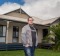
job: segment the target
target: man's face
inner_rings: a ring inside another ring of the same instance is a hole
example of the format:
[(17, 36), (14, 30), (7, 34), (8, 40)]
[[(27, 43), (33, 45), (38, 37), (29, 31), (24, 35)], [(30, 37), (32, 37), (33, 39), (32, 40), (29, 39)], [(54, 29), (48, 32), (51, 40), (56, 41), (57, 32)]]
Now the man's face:
[(29, 17), (28, 24), (33, 24), (33, 20), (34, 19), (30, 18)]

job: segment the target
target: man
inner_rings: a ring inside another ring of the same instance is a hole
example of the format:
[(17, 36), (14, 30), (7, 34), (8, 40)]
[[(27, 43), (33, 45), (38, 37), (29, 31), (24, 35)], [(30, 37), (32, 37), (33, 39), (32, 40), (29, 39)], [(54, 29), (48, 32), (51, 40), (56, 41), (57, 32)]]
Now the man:
[(37, 47), (38, 43), (37, 34), (36, 30), (33, 24), (33, 20), (34, 21), (32, 17), (28, 18), (27, 22), (28, 20), (28, 24), (23, 27), (22, 30), (22, 41), (24, 48), (25, 56), (34, 56), (34, 52), (36, 47)]

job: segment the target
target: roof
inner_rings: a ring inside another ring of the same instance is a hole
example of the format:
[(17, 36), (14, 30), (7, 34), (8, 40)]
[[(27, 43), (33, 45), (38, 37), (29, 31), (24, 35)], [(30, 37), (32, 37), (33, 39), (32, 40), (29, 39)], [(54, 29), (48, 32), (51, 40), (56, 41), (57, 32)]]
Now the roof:
[(35, 19), (34, 20), (38, 23), (43, 25), (47, 25), (51, 24), (57, 20), (59, 19), (59, 17), (53, 18), (47, 20), (43, 20), (39, 18), (35, 17), (31, 17)]
[[(8, 12), (3, 15), (0, 15), (0, 19), (8, 20), (13, 21), (23, 22), (27, 22), (27, 19), (18, 17), (10, 16), (6, 14), (8, 14), (15, 11), (15, 12), (20, 13), (20, 9), (21, 9), (22, 13), (23, 13), (29, 16), (27, 13), (20, 8), (13, 10)], [(35, 24), (44, 25), (50, 24), (54, 22), (58, 19), (58, 18), (59, 17), (46, 20), (43, 20), (39, 18), (33, 16), (31, 17), (35, 20), (34, 21)]]
[[(35, 25), (36, 24), (45, 25), (50, 24), (57, 20), (59, 18), (55, 18), (46, 20), (42, 20), (36, 17), (32, 17), (34, 20)], [(27, 19), (23, 18), (16, 17), (5, 15), (0, 15), (0, 19), (8, 20), (13, 21), (23, 22), (27, 22)]]
[(30, 17), (23, 9), (19, 8), (16, 9), (8, 12), (7, 12), (4, 14), (2, 15), (6, 15), (12, 12), (15, 12), (25, 14)]
[(33, 16), (31, 17), (35, 20), (33, 21), (37, 21), (35, 22), (38, 23), (42, 25), (44, 25), (40, 23), (43, 21), (43, 20)]
[(59, 17), (55, 17), (57, 18), (47, 19), (49, 20), (44, 20), (40, 23), (44, 25), (51, 24), (56, 21)]
[[(17, 17), (9, 15), (8, 14), (12, 12), (20, 13), (20, 9), (21, 9), (21, 13), (23, 13), (29, 16), (27, 13), (20, 8), (13, 10), (6, 13), (2, 15), (0, 15), (0, 19), (8, 20), (13, 21), (23, 22), (27, 22), (27, 17), (26, 19), (24, 18)], [(36, 17), (31, 17), (34, 19), (34, 23), (36, 24), (43, 25), (41, 24), (40, 23), (41, 20), (40, 19)]]
[[(27, 22), (27, 19), (21, 18), (10, 16), (4, 15), (0, 15), (0, 19), (5, 20), (14, 21), (23, 22)], [(34, 21), (35, 24), (40, 24), (40, 23), (35, 20)], [(34, 18), (33, 17), (33, 19), (34, 19)], [(41, 24), (41, 25), (42, 25), (43, 24)]]

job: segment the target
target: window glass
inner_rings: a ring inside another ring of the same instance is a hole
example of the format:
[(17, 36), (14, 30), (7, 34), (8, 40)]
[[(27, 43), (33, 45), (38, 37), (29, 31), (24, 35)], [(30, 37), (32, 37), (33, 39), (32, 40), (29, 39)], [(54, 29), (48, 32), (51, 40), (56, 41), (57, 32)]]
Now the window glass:
[(19, 34), (19, 27), (15, 26), (13, 26), (13, 41), (14, 43), (18, 42)]
[(3, 28), (4, 27), (0, 26), (0, 36), (3, 36)]
[(0, 42), (5, 42), (6, 32), (6, 26), (0, 26)]

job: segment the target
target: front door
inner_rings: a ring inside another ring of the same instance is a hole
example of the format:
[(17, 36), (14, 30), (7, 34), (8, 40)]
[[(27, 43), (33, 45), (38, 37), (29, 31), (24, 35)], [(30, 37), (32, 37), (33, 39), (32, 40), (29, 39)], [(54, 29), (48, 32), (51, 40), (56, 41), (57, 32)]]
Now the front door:
[(19, 27), (17, 26), (13, 26), (13, 43), (18, 43), (19, 41)]

